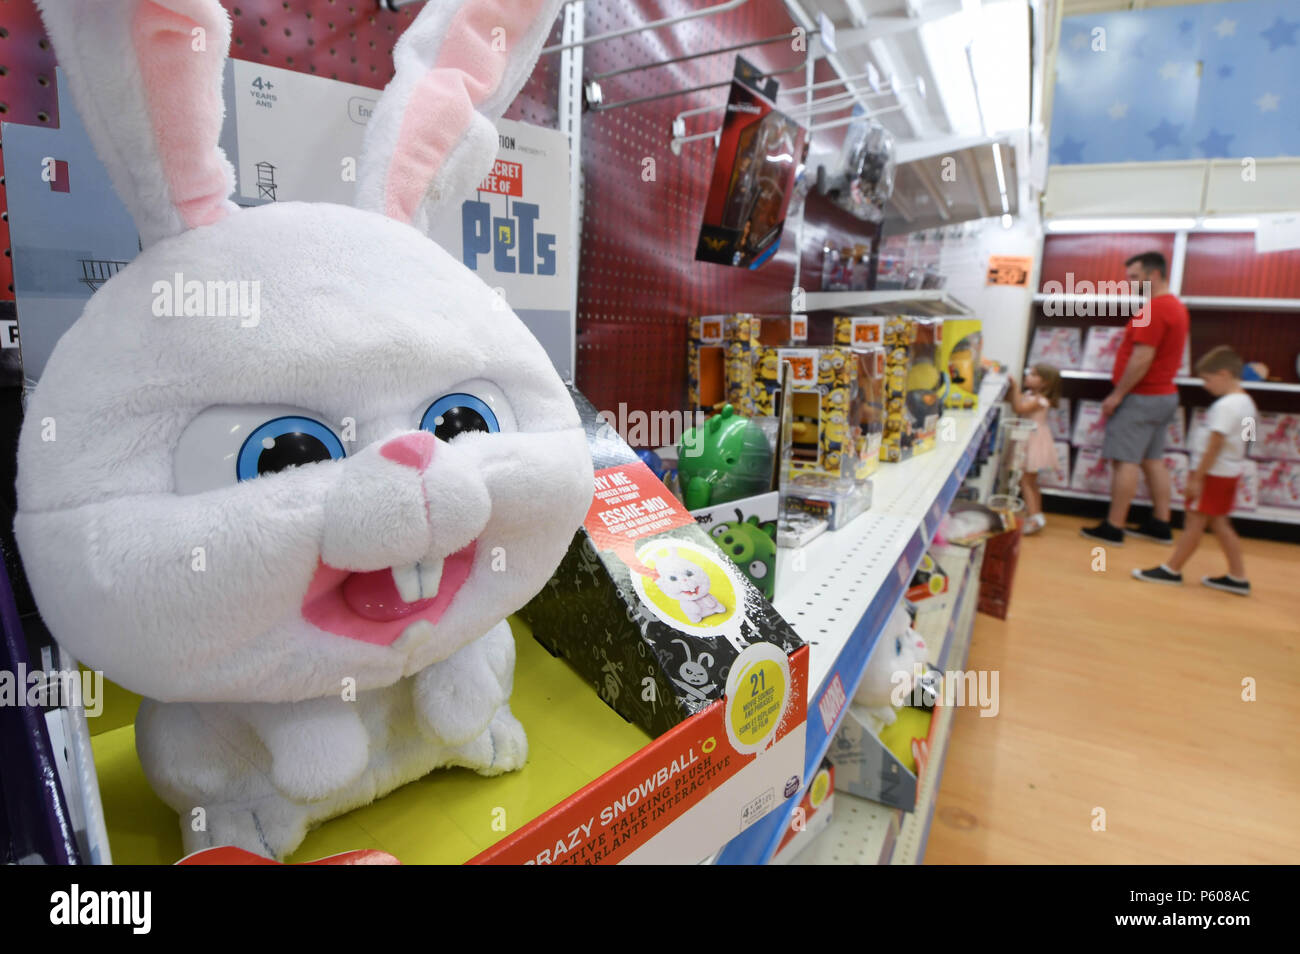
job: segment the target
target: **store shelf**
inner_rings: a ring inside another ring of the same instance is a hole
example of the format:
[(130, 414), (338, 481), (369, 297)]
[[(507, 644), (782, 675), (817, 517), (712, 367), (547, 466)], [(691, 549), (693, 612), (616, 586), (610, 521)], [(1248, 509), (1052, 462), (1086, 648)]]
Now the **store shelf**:
[[(1300, 299), (1205, 296), (1180, 296), (1180, 300), (1189, 308), (1199, 308), (1213, 310), (1277, 311), (1281, 312), (1300, 311)], [(1137, 311), (1145, 301), (1141, 297), (1133, 296), (1071, 293), (1051, 294), (1039, 292), (1034, 295), (1034, 303), (1042, 305), (1052, 303), (1064, 305), (1116, 306), (1123, 303), (1127, 314), (1116, 314), (1116, 317), (1124, 317)]]
[(901, 811), (838, 790), (834, 796), (834, 812), (830, 825), (792, 861), (791, 865), (889, 865), (905, 813)]
[[(1234, 519), (1268, 521), (1300, 525), (1300, 509), (1291, 509), (1267, 506), (1260, 506), (1252, 511), (1235, 511), (1229, 515)], [(1042, 492), (1045, 496), (1106, 502), (1111, 498), (1107, 495), (1064, 488), (1042, 488)], [(1181, 511), (1185, 508), (1177, 501), (1171, 501), (1171, 509)], [(1134, 500), (1135, 505), (1150, 505), (1150, 501), (1142, 501)]]
[[(956, 706), (943, 706), (936, 710), (937, 725), (932, 735), (928, 767), (922, 778), (914, 811), (905, 817), (892, 853), (891, 864), (922, 864), (936, 805), (956, 710)], [(946, 671), (965, 671), (979, 598), (978, 580), (983, 561), (982, 546), (968, 567), (968, 575), (975, 583), (966, 582), (954, 610), (949, 636), (944, 649), (946, 661), (939, 667)]]
[[(1257, 381), (1241, 381), (1242, 386), (1249, 390), (1291, 392), (1300, 393), (1300, 383)], [(1061, 378), (1084, 380), (1111, 380), (1111, 376), (1108, 372), (1076, 370), (1060, 370)], [(1200, 378), (1181, 376), (1174, 379), (1179, 386), (1198, 387), (1202, 384)]]
[(970, 315), (972, 310), (941, 288), (928, 290), (851, 291), (811, 292), (806, 295), (806, 311), (833, 311), (844, 314), (901, 314), (931, 316)]
[[(926, 819), (924, 825), (918, 822), (919, 813), (909, 813), (840, 791), (836, 791), (834, 813), (830, 826), (791, 863), (798, 864), (837, 864), (880, 865), (896, 863), (901, 848), (903, 855), (919, 857), (914, 846), (919, 842), (922, 851), (932, 812), (933, 796), (928, 803), (923, 800), (928, 787), (937, 790), (937, 779), (932, 787), (929, 780), (940, 774), (945, 756), (951, 713), (941, 708), (935, 716), (942, 720), (936, 726), (929, 770), (918, 794), (918, 810)], [(943, 642), (934, 664), (940, 669), (948, 672), (950, 660), (963, 667), (978, 597), (978, 581), (983, 554), (982, 547), (967, 552), (953, 547), (952, 556), (965, 556), (961, 578), (947, 613)]]
[[(809, 697), (804, 780), (811, 778), (823, 759), (883, 626), (900, 597), (975, 458), (1006, 385), (1005, 376), (989, 376), (981, 389), (979, 409), (945, 415), (956, 425), (948, 440), (940, 440), (934, 451), (898, 464), (883, 464), (873, 479), (872, 509), (838, 532), (826, 533), (798, 551), (781, 551), (777, 577), (782, 583), (774, 605), (810, 645)], [(798, 798), (793, 799), (735, 839), (719, 855), (718, 864), (750, 864), (770, 861)]]

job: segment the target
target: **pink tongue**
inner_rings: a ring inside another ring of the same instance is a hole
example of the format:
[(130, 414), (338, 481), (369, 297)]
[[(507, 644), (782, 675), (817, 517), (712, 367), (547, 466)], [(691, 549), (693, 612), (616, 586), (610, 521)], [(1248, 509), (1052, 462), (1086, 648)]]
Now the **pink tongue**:
[(409, 603), (402, 600), (397, 589), (391, 570), (384, 570), (351, 574), (342, 585), (342, 595), (349, 608), (358, 615), (369, 620), (384, 622), (400, 619), (427, 607), (436, 597)]

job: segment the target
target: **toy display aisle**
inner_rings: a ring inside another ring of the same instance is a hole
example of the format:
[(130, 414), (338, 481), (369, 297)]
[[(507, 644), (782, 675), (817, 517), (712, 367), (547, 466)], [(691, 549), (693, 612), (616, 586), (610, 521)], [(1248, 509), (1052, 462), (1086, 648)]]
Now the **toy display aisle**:
[[(1051, 80), (1070, 0), (40, 0), (0, 0), (0, 422), (0, 552), (0, 856), (6, 865), (431, 864), (923, 864), (960, 707), (988, 706), (986, 676), (967, 668), (978, 616), (1007, 619), (1022, 535), (1028, 422), (1009, 403), (1025, 366), (1064, 354), (1065, 402), (1050, 423), (1063, 466), (1042, 485), (1057, 502), (1105, 500), (1097, 422), (1120, 317), (1081, 324), (1059, 310), (1114, 306), (1118, 298), (1056, 289), (1112, 280), (1136, 242), (1166, 250), (1192, 316), (1191, 358), (1225, 341), (1265, 368), (1245, 384), (1265, 414), (1236, 516), (1282, 526), (1300, 525), (1300, 250), (1259, 251), (1239, 233), (1198, 227), (1043, 234)], [(1169, 466), (1178, 473), (1207, 403), (1187, 366)], [(975, 55), (971, 34), (1016, 55)], [(1024, 87), (989, 89), (1000, 74), (1023, 73)]]

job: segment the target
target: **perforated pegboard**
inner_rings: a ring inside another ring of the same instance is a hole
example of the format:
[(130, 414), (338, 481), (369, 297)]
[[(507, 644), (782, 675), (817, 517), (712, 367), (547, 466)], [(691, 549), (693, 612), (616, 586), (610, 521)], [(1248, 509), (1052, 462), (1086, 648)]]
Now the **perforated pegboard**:
[[(669, 148), (671, 121), (680, 110), (711, 105), (717, 110), (688, 120), (691, 134), (719, 127), (728, 93), (725, 87), (605, 112), (588, 112), (583, 119), (582, 150), (585, 196), (579, 280), (577, 382), (598, 407), (616, 410), (620, 401), (635, 409), (676, 409), (685, 403), (686, 316), (741, 311), (789, 314), (796, 251), (794, 235), (785, 235), (779, 254), (756, 272), (694, 261), (694, 252), (715, 156), (710, 139), (684, 144), (678, 157)], [(736, 10), (589, 46), (584, 55), (585, 76), (788, 33), (794, 24), (777, 0), (753, 0)], [(728, 80), (736, 53), (727, 53), (602, 80), (604, 100), (611, 102)], [(701, 4), (677, 0), (622, 2), (587, 0), (585, 32), (589, 37), (701, 8)], [(741, 54), (764, 70), (782, 70), (803, 63), (803, 54), (786, 42), (743, 50)], [(784, 88), (804, 84), (802, 70), (779, 77)], [(654, 160), (654, 181), (643, 181), (643, 162)]]
[[(756, 272), (694, 261), (694, 249), (715, 155), (710, 140), (686, 144), (678, 157), (669, 150), (671, 119), (682, 109), (712, 104), (717, 110), (691, 120), (690, 132), (714, 128), (721, 123), (726, 87), (607, 112), (588, 112), (583, 118), (582, 161), (585, 195), (577, 309), (578, 342), (577, 383), (600, 408), (673, 409), (685, 400), (685, 334), (688, 315), (744, 311), (787, 314), (795, 261), (795, 235), (786, 234), (779, 254)], [(232, 57), (380, 88), (392, 77), (391, 49), (419, 7), (390, 12), (373, 0), (222, 0), (233, 18)], [(793, 25), (780, 0), (752, 0), (733, 11), (586, 47), (584, 75), (788, 33)], [(58, 124), (53, 58), (31, 0), (0, 0), (0, 98), (5, 122)], [(726, 53), (610, 79), (603, 83), (607, 102), (729, 79), (735, 54)], [(700, 9), (699, 0), (586, 0), (585, 28), (590, 36)], [(544, 55), (507, 117), (554, 128), (557, 124), (559, 54)], [(783, 70), (802, 63), (803, 54), (787, 42), (744, 50), (743, 55), (765, 70)], [(6, 250), (0, 289), (13, 298), (6, 223), (0, 224), (0, 240)], [(780, 76), (783, 88), (803, 84), (802, 70)], [(655, 160), (655, 180), (642, 179), (644, 158)], [(810, 213), (809, 241), (816, 244), (816, 223)], [(822, 62), (815, 79), (832, 77)], [(549, 43), (559, 42), (558, 22)]]

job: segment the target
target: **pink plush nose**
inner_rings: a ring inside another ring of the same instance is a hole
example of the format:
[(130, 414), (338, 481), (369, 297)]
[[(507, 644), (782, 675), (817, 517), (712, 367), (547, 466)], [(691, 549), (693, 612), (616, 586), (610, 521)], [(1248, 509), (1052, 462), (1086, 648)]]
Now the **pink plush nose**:
[(428, 466), (433, 454), (437, 439), (434, 435), (426, 431), (422, 431), (404, 435), (385, 443), (380, 450), (381, 455), (402, 465), (410, 467), (422, 472)]

